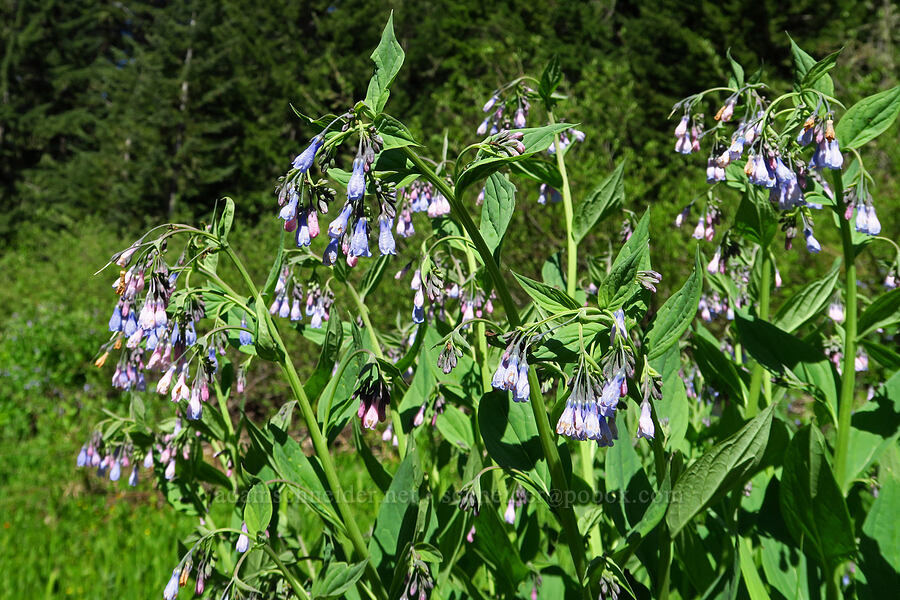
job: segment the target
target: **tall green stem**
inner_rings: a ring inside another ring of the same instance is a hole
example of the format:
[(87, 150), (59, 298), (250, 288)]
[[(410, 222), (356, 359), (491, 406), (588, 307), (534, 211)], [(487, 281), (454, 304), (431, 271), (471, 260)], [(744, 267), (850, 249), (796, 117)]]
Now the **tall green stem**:
[(849, 447), (850, 425), (855, 393), (855, 360), (857, 348), (857, 281), (855, 261), (855, 254), (849, 222), (843, 218), (843, 185), (841, 171), (835, 170), (833, 176), (835, 200), (835, 209), (840, 223), (845, 269), (845, 311), (843, 361), (843, 371), (841, 375), (841, 391), (838, 410), (837, 438), (835, 456), (835, 476), (842, 490), (846, 491), (846, 470)]
[[(376, 331), (372, 325), (367, 307), (353, 286), (347, 281), (346, 286), (352, 297), (357, 307), (361, 319), (362, 319), (364, 327), (368, 333), (375, 355), (383, 361), (385, 358), (378, 339)], [(407, 443), (406, 434), (403, 430), (401, 415), (399, 409), (399, 401), (396, 397), (396, 394), (391, 394), (391, 420), (394, 432), (397, 437), (398, 443), (398, 449), (401, 457), (405, 457)]]
[[(568, 504), (569, 487), (567, 477), (561, 462), (553, 433), (551, 429), (539, 382), (534, 370), (530, 368), (529, 377), (531, 406), (539, 434), (542, 448), (546, 457), (554, 488), (560, 492), (563, 502), (556, 509), (565, 534), (565, 540), (570, 550), (579, 580), (583, 577), (585, 570), (585, 554), (583, 540), (579, 532), (573, 507)], [(517, 308), (502, 277), (500, 270), (484, 240), (467, 211), (445, 180), (439, 176), (410, 147), (403, 147), (404, 152), (424, 177), (434, 185), (443, 194), (450, 204), (452, 213), (470, 237), (488, 272), (503, 306), (510, 325), (517, 328), (521, 323)]]
[[(762, 365), (757, 361), (754, 365), (752, 372), (748, 403), (746, 416), (752, 418), (759, 412), (759, 399), (761, 387), (764, 391), (765, 403), (767, 407), (771, 400), (771, 377), (767, 375)], [(758, 303), (758, 317), (763, 320), (769, 320), (770, 308), (771, 274), (773, 267), (770, 251), (765, 247), (760, 247), (762, 263)]]
[[(336, 472), (327, 443), (318, 425), (317, 419), (292, 361), (285, 350), (284, 343), (276, 326), (267, 311), (260, 311), (277, 347), (282, 349), (282, 357), (278, 362), (287, 379), (293, 394), (299, 405), (308, 429), (315, 451), (323, 470), (330, 490), (333, 495), (354, 551), (356, 560), (365, 560), (370, 556), (355, 517), (350, 510), (339, 479)], [(245, 283), (257, 302), (263, 302), (259, 292), (240, 259), (228, 245), (223, 248), (240, 273)], [(367, 577), (380, 598), (386, 600), (388, 595), (373, 565), (369, 562), (366, 566)]]
[[(561, 145), (559, 134), (555, 134), (554, 139), (556, 160), (558, 169), (561, 175), (562, 187), (561, 191), (565, 217), (567, 250), (566, 256), (567, 260), (566, 290), (568, 295), (574, 297), (576, 288), (577, 270), (577, 246), (574, 235), (573, 224), (574, 215), (572, 199), (564, 157), (564, 151)], [(555, 124), (556, 120), (551, 110), (547, 112), (551, 124)]]

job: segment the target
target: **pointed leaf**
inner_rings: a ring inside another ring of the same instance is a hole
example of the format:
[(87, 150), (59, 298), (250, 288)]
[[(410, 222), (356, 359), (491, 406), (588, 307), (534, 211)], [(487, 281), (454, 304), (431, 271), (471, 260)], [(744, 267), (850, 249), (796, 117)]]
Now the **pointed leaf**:
[(369, 83), (365, 102), (376, 114), (382, 111), (389, 97), (389, 89), (404, 61), (405, 53), (395, 37), (393, 26), (393, 14), (391, 13), (383, 31), (380, 43), (372, 53), (371, 58), (375, 64), (375, 71)]
[(581, 242), (594, 226), (620, 209), (624, 201), (624, 161), (619, 163), (615, 170), (580, 202), (574, 207), (573, 233), (576, 243)]

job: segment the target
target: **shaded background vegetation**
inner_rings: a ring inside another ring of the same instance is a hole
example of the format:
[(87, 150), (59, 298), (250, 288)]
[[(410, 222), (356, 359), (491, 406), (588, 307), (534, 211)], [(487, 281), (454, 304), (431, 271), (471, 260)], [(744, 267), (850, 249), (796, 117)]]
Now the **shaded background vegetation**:
[[(113, 302), (106, 277), (91, 277), (113, 251), (125, 246), (145, 228), (168, 220), (203, 220), (219, 196), (232, 196), (238, 204), (235, 245), (260, 274), (267, 267), (277, 231), (272, 190), (276, 179), (312, 135), (292, 113), (290, 103), (307, 114), (341, 110), (363, 96), (372, 67), (368, 57), (390, 10), (408, 59), (392, 91), (389, 112), (402, 118), (436, 158), (446, 131), (452, 154), (475, 140), (481, 105), (495, 87), (522, 74), (537, 74), (554, 54), (560, 57), (568, 100), (561, 116), (588, 133), (569, 166), (576, 202), (619, 162), (626, 160), (627, 209), (640, 212), (652, 205), (652, 250), (656, 268), (664, 274), (662, 298), (685, 277), (691, 258), (690, 227), (673, 233), (672, 220), (685, 204), (704, 191), (705, 156), (676, 157), (668, 111), (679, 98), (726, 80), (728, 47), (748, 72), (764, 68), (769, 80), (789, 85), (789, 34), (814, 57), (845, 48), (834, 74), (838, 97), (848, 103), (898, 82), (900, 11), (891, 1), (759, 0), (616, 2), (534, 0), (504, 3), (463, 0), (440, 2), (287, 1), (135, 2), (0, 0), (0, 274), (0, 508), (0, 572), (13, 574), (0, 596), (104, 597), (110, 588), (127, 597), (159, 593), (186, 525), (169, 511), (157, 509), (155, 492), (146, 484), (127, 493), (74, 472), (74, 456), (103, 407), (121, 401), (109, 390), (107, 375), (89, 367)], [(526, 274), (537, 274), (548, 249), (563, 240), (562, 206), (538, 206), (535, 186), (523, 181), (505, 255)], [(900, 184), (900, 140), (896, 128), (882, 136), (866, 161), (879, 184), (874, 197), (887, 231), (896, 230)], [(836, 235), (822, 229), (823, 255), (790, 252), (779, 265), (787, 286), (827, 270), (837, 252)], [(612, 218), (592, 238), (588, 247), (602, 254), (622, 222)], [(251, 400), (278, 403), (280, 390), (251, 385)], [(863, 267), (864, 280), (876, 277), (878, 250)], [(375, 313), (386, 322), (396, 318), (387, 303)]]

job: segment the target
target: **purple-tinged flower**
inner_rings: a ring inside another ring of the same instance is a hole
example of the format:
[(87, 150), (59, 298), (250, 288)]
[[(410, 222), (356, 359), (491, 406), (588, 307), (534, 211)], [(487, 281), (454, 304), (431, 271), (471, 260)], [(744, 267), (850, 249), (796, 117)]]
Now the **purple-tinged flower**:
[[(279, 213), (279, 217), (286, 222), (293, 220), (296, 216), (299, 202), (299, 196), (295, 190), (290, 190), (288, 203), (283, 206)], [(287, 224), (285, 226), (287, 229)]]
[(514, 524), (516, 516), (515, 505), (515, 497), (510, 497), (506, 510), (504, 514), (504, 520), (509, 524)]
[(295, 294), (291, 307), (290, 314), (290, 321), (298, 321), (302, 319), (302, 311), (300, 298)]
[(293, 168), (298, 169), (302, 173), (306, 173), (313, 163), (317, 153), (325, 141), (323, 135), (316, 135), (311, 141), (308, 147), (294, 159), (292, 164)]
[(718, 247), (707, 267), (707, 271), (712, 274), (716, 274), (719, 270), (721, 258), (721, 247)]
[(477, 128), (476, 133), (477, 135), (481, 136), (487, 133), (490, 117), (486, 117)]
[(856, 372), (868, 371), (868, 356), (863, 349), (859, 349), (856, 355), (854, 362), (854, 367)]
[(246, 330), (248, 326), (247, 324), (246, 315), (242, 316), (241, 325), (242, 329), (239, 334), (239, 341), (241, 346), (248, 346), (253, 344), (252, 334)]
[(523, 357), (518, 368), (516, 383), (513, 395), (513, 400), (516, 402), (525, 402), (529, 400), (530, 390), (530, 384), (528, 378), (528, 366), (523, 355)]
[(124, 325), (123, 332), (126, 337), (131, 337), (138, 328), (138, 323), (133, 311), (130, 311)]
[(117, 304), (111, 317), (109, 321), (109, 331), (114, 332), (122, 331), (123, 320), (120, 306)]
[(483, 112), (487, 112), (491, 110), (499, 100), (499, 95), (495, 94), (483, 105)]
[(874, 205), (868, 205), (867, 209), (868, 233), (871, 235), (879, 235), (881, 231), (881, 225), (875, 210)]
[(186, 326), (184, 335), (185, 339), (185, 344), (188, 346), (193, 346), (197, 340), (197, 336), (193, 321), (189, 321)]
[(638, 431), (636, 437), (639, 438), (652, 439), (655, 435), (655, 430), (651, 415), (650, 404), (646, 399), (641, 405), (641, 413), (639, 421)]
[(187, 417), (190, 420), (199, 420), (202, 415), (202, 405), (200, 399), (199, 388), (195, 386), (196, 393), (192, 393), (188, 404)]
[(370, 257), (371, 255), (368, 246), (368, 236), (367, 219), (363, 217), (356, 221), (353, 234), (350, 241), (350, 245), (348, 257)]
[(427, 403), (423, 403), (420, 407), (413, 420), (413, 427), (417, 427), (421, 426), (424, 421), (424, 416), (425, 410), (427, 406)]
[(690, 135), (683, 135), (677, 139), (675, 147), (676, 152), (683, 154), (690, 154), (693, 150)]
[(179, 588), (180, 570), (177, 568), (173, 570), (172, 575), (165, 588), (163, 594), (163, 600), (175, 600), (178, 594)]
[(308, 212), (304, 211), (299, 216), (298, 228), (296, 229), (295, 242), (297, 247), (306, 247), (310, 246), (312, 238), (310, 234), (310, 230), (308, 224)]
[(278, 314), (280, 318), (287, 318), (290, 316), (290, 312), (291, 306), (289, 301), (285, 298), (280, 305)]
[(526, 126), (526, 119), (524, 110), (520, 107), (516, 112), (514, 119), (514, 127), (521, 129)]
[(743, 155), (744, 147), (746, 141), (744, 137), (737, 135), (733, 139), (727, 151), (730, 163), (737, 160)]
[(347, 190), (348, 199), (352, 201), (359, 201), (365, 196), (365, 160), (358, 156), (353, 163), (353, 167), (352, 174), (348, 183)]
[(858, 232), (863, 233), (869, 233), (868, 220), (868, 212), (864, 203), (860, 202), (857, 205), (856, 210), (855, 227)]
[(339, 251), (339, 242), (337, 237), (331, 239), (323, 254), (323, 265), (330, 266), (336, 262)]
[(679, 228), (681, 227), (684, 221), (690, 213), (690, 205), (686, 206), (676, 217), (675, 222), (675, 226)]
[(838, 141), (834, 139), (824, 141), (824, 148), (822, 156), (822, 166), (835, 170), (841, 169), (843, 162), (843, 157), (840, 151)]
[(421, 289), (418, 289), (414, 297), (414, 305), (412, 313), (412, 319), (414, 323), (419, 324), (424, 323), (424, 295)]
[(716, 121), (727, 122), (732, 118), (737, 99), (737, 95), (733, 95), (727, 99), (725, 105), (721, 107), (714, 117)]
[(112, 463), (109, 474), (109, 479), (114, 482), (119, 480), (121, 475), (121, 463), (119, 459), (115, 459)]
[(698, 221), (698, 223), (693, 232), (692, 237), (695, 239), (702, 239), (705, 237), (706, 233), (703, 216), (701, 215)]
[(77, 457), (76, 466), (79, 467), (83, 467), (87, 465), (88, 459), (87, 446), (83, 445)]
[(346, 231), (348, 226), (348, 222), (352, 208), (349, 203), (345, 204), (338, 216), (330, 224), (328, 228), (328, 235), (333, 239), (341, 238)]
[(687, 134), (688, 130), (689, 122), (690, 118), (688, 114), (684, 114), (673, 132), (676, 138), (682, 138)]
[(817, 239), (815, 238), (811, 229), (807, 228), (804, 231), (808, 253), (817, 253), (821, 251), (821, 246)]
[(137, 466), (134, 466), (129, 477), (128, 482), (131, 487), (135, 487), (138, 485), (139, 479), (138, 473)]
[(828, 317), (834, 321), (840, 323), (844, 321), (845, 316), (845, 312), (843, 304), (839, 300), (835, 300), (830, 303), (828, 310)]
[(164, 476), (166, 480), (170, 481), (175, 478), (176, 470), (176, 463), (173, 457), (168, 463), (164, 472)]
[(382, 255), (396, 255), (396, 245), (392, 234), (393, 220), (385, 215), (382, 215), (379, 219), (379, 236), (378, 240), (379, 250)]
[(242, 523), (241, 532), (235, 545), (236, 552), (243, 553), (247, 551), (249, 547), (249, 537), (247, 536), (248, 530), (246, 523)]
[(153, 454), (152, 449), (148, 449), (147, 453), (145, 456), (142, 464), (145, 469), (150, 469), (153, 465)]

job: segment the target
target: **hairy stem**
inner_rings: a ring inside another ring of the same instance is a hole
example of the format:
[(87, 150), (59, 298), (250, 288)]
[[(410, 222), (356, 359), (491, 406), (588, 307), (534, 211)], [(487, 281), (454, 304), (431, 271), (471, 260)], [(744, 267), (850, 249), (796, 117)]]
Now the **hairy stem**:
[(841, 377), (841, 391), (838, 410), (837, 438), (835, 454), (835, 476), (842, 490), (846, 491), (846, 473), (851, 417), (854, 402), (855, 382), (855, 359), (857, 348), (857, 281), (855, 261), (855, 249), (853, 245), (849, 221), (843, 218), (843, 185), (841, 171), (835, 170), (833, 176), (835, 200), (835, 208), (840, 223), (845, 269), (845, 311), (843, 361), (843, 371)]
[[(751, 418), (757, 415), (760, 407), (759, 402), (760, 390), (763, 389), (766, 407), (771, 401), (771, 378), (765, 371), (763, 365), (756, 360), (752, 372), (746, 416)], [(769, 249), (761, 246), (759, 250), (762, 254), (762, 263), (758, 304), (758, 318), (768, 321), (770, 310), (771, 273), (773, 266)]]
[[(320, 429), (314, 412), (292, 361), (285, 350), (284, 343), (276, 326), (267, 311), (261, 311), (266, 321), (265, 325), (271, 333), (277, 347), (282, 349), (282, 356), (278, 363), (286, 377), (303, 415), (317, 456), (320, 462), (335, 503), (343, 520), (348, 536), (353, 547), (356, 560), (360, 561), (369, 558), (368, 550), (355, 517), (350, 510), (335, 469), (327, 443)], [(262, 302), (261, 294), (241, 261), (230, 247), (225, 244), (224, 249), (238, 270), (256, 302)], [(383, 599), (387, 599), (387, 593), (372, 563), (367, 563), (366, 575), (379, 597)]]
[[(550, 470), (553, 486), (561, 493), (564, 501), (555, 509), (564, 530), (565, 540), (570, 550), (579, 580), (583, 577), (585, 570), (585, 553), (583, 539), (578, 531), (577, 522), (573, 507), (567, 503), (569, 486), (565, 471), (561, 462), (536, 374), (534, 370), (530, 368), (529, 377), (531, 406), (540, 437), (540, 442)], [(447, 198), (453, 214), (472, 240), (493, 282), (495, 288), (504, 308), (511, 327), (518, 327), (521, 322), (516, 306), (505, 283), (499, 268), (478, 229), (465, 208), (445, 180), (439, 176), (409, 147), (403, 147), (404, 152), (424, 177), (434, 185)]]
[[(574, 235), (573, 224), (574, 215), (572, 199), (565, 162), (563, 149), (560, 142), (559, 134), (554, 134), (554, 140), (557, 165), (561, 175), (562, 187), (561, 191), (565, 217), (567, 249), (566, 254), (567, 262), (566, 291), (568, 295), (574, 297), (576, 288), (577, 270), (577, 246)], [(557, 123), (551, 110), (548, 115), (551, 124)]]
[(275, 551), (271, 547), (266, 544), (262, 545), (262, 547), (265, 552), (269, 555), (278, 567), (280, 571), (288, 581), (295, 594), (300, 598), (308, 600), (311, 598), (305, 589), (290, 572), (285, 565), (280, 559)]

